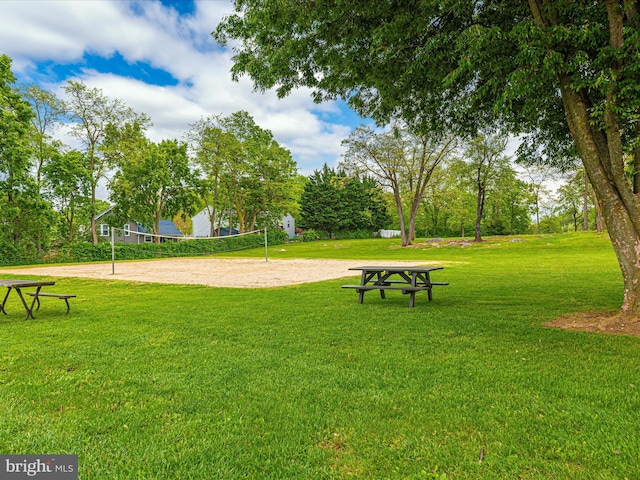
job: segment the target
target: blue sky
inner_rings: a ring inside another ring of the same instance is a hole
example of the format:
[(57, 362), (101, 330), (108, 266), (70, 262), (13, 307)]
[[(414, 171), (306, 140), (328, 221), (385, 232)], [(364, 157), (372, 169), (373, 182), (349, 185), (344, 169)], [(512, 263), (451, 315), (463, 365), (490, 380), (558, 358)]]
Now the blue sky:
[[(308, 175), (326, 163), (335, 167), (343, 151), (340, 143), (362, 120), (341, 102), (314, 104), (307, 90), (297, 90), (285, 99), (278, 99), (275, 92), (256, 93), (247, 77), (236, 83), (230, 79), (231, 51), (216, 44), (210, 33), (224, 16), (232, 12), (232, 2), (226, 0), (1, 0), (0, 5), (0, 51), (13, 59), (13, 70), (20, 82), (34, 83), (63, 97), (62, 85), (68, 80), (82, 81), (89, 86), (100, 88), (106, 96), (120, 99), (140, 113), (146, 113), (154, 124), (147, 133), (154, 142), (169, 138), (181, 139), (191, 124), (208, 115), (227, 115), (239, 110), (247, 110), (262, 128), (271, 130), (278, 141), (292, 152), (301, 174)], [(71, 142), (63, 130), (57, 133), (62, 139)]]

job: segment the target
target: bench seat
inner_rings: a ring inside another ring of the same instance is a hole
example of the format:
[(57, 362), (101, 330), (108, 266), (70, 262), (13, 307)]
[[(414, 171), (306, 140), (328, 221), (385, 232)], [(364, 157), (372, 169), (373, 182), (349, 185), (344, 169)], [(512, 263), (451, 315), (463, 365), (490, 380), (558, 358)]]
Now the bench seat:
[(36, 292), (24, 292), (28, 295), (33, 296), (37, 302), (37, 306), (36, 310), (39, 310), (40, 306), (40, 297), (48, 297), (61, 299), (65, 301), (67, 308), (66, 314), (68, 314), (70, 310), (70, 305), (68, 300), (77, 296), (73, 294), (62, 294), (45, 292), (41, 292), (36, 294)]
[(342, 288), (349, 288), (353, 289), (366, 291), (373, 290), (398, 290), (410, 292), (424, 291), (430, 289), (430, 287), (424, 286), (418, 286), (414, 287), (408, 286), (401, 286), (381, 284), (382, 285), (343, 285)]
[[(394, 285), (395, 284), (406, 285), (407, 283), (403, 281), (397, 280), (386, 280), (385, 282), (379, 285), (380, 286)], [(433, 286), (445, 286), (450, 284), (447, 282), (431, 282), (429, 283)], [(367, 284), (367, 286), (373, 286), (377, 288), (379, 287), (371, 284)], [(424, 288), (429, 288), (427, 287), (423, 285)], [(349, 287), (355, 287), (353, 286), (346, 286)]]
[(359, 295), (359, 304), (362, 304), (364, 299), (364, 293), (367, 291), (371, 291), (376, 290), (380, 291), (381, 298), (385, 298), (385, 291), (390, 290), (395, 290), (400, 291), (404, 294), (410, 295), (409, 306), (413, 308), (415, 301), (415, 296), (416, 292), (427, 291), (430, 301), (431, 299), (431, 287), (427, 286), (419, 286), (413, 287), (409, 285), (391, 285), (388, 283), (375, 285), (343, 285), (342, 288), (355, 289)]

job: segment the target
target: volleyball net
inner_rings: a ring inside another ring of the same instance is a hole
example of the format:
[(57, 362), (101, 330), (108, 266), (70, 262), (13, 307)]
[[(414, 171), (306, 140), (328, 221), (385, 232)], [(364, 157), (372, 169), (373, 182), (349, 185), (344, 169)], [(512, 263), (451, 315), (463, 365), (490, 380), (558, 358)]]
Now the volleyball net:
[(242, 233), (210, 237), (197, 237), (161, 235), (144, 232), (137, 232), (111, 226), (111, 236), (112, 264), (117, 260), (129, 260), (159, 258), (207, 256), (217, 254), (255, 248), (264, 248), (265, 258), (268, 262), (268, 249), (267, 230), (263, 229)]

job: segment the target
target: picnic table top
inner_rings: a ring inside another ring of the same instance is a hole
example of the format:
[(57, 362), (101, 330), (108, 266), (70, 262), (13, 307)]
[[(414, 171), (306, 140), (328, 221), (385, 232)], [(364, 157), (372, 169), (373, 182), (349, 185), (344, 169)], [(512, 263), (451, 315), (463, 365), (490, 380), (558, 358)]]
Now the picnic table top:
[(40, 286), (46, 286), (55, 285), (55, 281), (28, 280), (0, 280), (0, 286), (15, 288), (35, 287)]
[(411, 272), (424, 273), (436, 270), (445, 269), (441, 266), (397, 266), (381, 266), (377, 265), (375, 266), (366, 266), (352, 267), (348, 270), (359, 270), (371, 272)]

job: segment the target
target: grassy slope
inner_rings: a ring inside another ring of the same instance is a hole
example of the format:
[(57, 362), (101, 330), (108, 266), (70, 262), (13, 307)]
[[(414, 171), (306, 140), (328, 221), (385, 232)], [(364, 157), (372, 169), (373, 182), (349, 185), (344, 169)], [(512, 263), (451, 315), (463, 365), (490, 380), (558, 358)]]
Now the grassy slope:
[(516, 244), (503, 239), (463, 249), (454, 247), (401, 249), (388, 240), (324, 242), (271, 248), (270, 257), (354, 258), (354, 266), (367, 259), (438, 261), (447, 267), (432, 277), (451, 284), (437, 289), (430, 304), (421, 294), (414, 309), (407, 308), (407, 298), (393, 291), (383, 300), (370, 293), (359, 306), (354, 292), (340, 289), (341, 280), (285, 288), (249, 290), (59, 279), (56, 288), (78, 294), (67, 317), (59, 300), (44, 301), (37, 321), (22, 321), (23, 311), (13, 294), (8, 305), (9, 315), (0, 318), (0, 453), (74, 453), (80, 456), (80, 478), (284, 478), (431, 478), (443, 474), (445, 478), (635, 478), (640, 455), (638, 338), (547, 330), (540, 324), (568, 311), (617, 309), (623, 287), (607, 237), (587, 234), (532, 237)]

